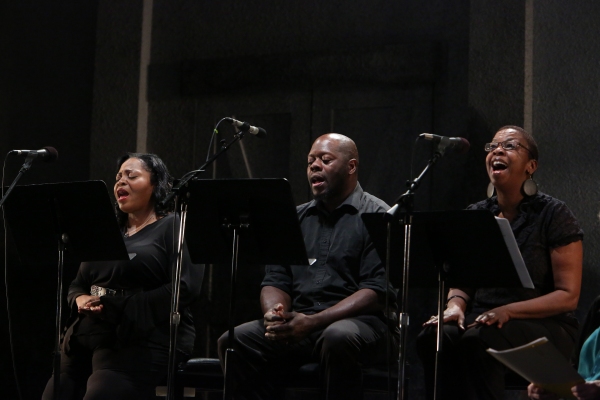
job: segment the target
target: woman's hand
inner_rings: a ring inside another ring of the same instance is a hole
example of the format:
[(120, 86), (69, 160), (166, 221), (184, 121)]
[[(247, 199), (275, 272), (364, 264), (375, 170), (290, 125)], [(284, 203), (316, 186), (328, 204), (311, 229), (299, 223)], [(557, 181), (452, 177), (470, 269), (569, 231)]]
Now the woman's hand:
[(487, 311), (478, 316), (473, 323), (468, 326), (468, 328), (479, 325), (488, 325), (488, 326), (496, 324), (499, 329), (504, 324), (512, 318), (509, 311), (509, 305), (504, 306), (498, 307)]
[[(456, 304), (450, 303), (448, 307), (444, 312), (444, 323), (452, 321), (457, 321), (457, 325), (464, 330), (465, 315), (463, 310), (460, 306)], [(433, 315), (430, 319), (423, 324), (424, 327), (431, 325), (437, 325), (438, 319), (438, 315)]]
[(574, 396), (579, 400), (591, 400), (600, 398), (600, 381), (590, 381), (574, 386), (571, 390)]
[(81, 295), (76, 298), (76, 302), (78, 309), (78, 313), (87, 315), (92, 316), (98, 316), (102, 314), (103, 306), (100, 301), (100, 297), (96, 296), (85, 295)]

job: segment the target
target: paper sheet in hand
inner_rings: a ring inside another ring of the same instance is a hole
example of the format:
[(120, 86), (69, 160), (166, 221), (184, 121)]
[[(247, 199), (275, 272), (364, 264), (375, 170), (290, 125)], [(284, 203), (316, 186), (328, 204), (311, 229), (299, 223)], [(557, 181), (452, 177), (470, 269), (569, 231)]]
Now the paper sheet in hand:
[(515, 239), (512, 229), (508, 220), (504, 218), (495, 217), (506, 244), (510, 255), (522, 284), (526, 288), (534, 288), (534, 287)]
[(508, 367), (529, 381), (534, 383), (548, 391), (555, 393), (561, 397), (570, 399), (575, 398), (572, 394), (570, 388), (585, 381), (571, 365), (569, 362), (546, 337), (542, 337), (522, 346), (507, 350), (499, 351), (489, 348), (487, 352)]

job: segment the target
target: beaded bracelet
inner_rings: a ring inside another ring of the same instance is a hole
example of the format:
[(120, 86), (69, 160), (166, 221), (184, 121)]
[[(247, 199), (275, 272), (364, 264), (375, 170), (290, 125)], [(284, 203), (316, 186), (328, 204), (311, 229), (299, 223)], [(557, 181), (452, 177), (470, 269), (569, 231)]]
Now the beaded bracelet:
[(464, 296), (460, 295), (454, 295), (450, 297), (449, 297), (446, 302), (446, 306), (448, 305), (449, 301), (455, 298), (461, 298), (465, 303), (467, 306), (469, 303), (469, 302)]

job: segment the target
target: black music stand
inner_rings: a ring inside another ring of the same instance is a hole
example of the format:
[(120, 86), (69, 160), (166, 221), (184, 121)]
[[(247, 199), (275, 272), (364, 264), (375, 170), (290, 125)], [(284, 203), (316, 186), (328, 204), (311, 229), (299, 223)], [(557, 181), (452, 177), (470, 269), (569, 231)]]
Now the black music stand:
[[(486, 210), (461, 210), (456, 211), (418, 212), (413, 213), (411, 240), (409, 247), (410, 269), (406, 278), (393, 271), (401, 269), (404, 256), (402, 246), (392, 246), (391, 243), (400, 243), (404, 241), (403, 227), (397, 219), (388, 222), (387, 213), (370, 213), (361, 215), (381, 259), (386, 261), (387, 274), (403, 284), (406, 291), (408, 287), (438, 287), (438, 331), (436, 361), (435, 398), (441, 398), (437, 390), (439, 379), (438, 366), (442, 353), (441, 340), (446, 287), (533, 287), (527, 271), (521, 271), (521, 280), (509, 252), (507, 242), (511, 239), (505, 239), (493, 214)], [(398, 399), (404, 391), (404, 369), (406, 346), (406, 335), (400, 344), (399, 357)], [(408, 299), (407, 293), (403, 293), (402, 299)]]
[(231, 360), (233, 359), (235, 286), (237, 267), (242, 264), (263, 264), (308, 265), (306, 250), (293, 199), (289, 182), (284, 179), (227, 179), (223, 180), (193, 180), (181, 195), (187, 204), (185, 236), (192, 262), (210, 264), (221, 263), (231, 263), (231, 283), (229, 318), (229, 341), (225, 359), (224, 378), (224, 399), (231, 399), (231, 378), (229, 373)]
[(58, 258), (56, 330), (53, 368), (54, 378), (54, 398), (59, 399), (60, 381), (60, 332), (62, 313), (62, 282), (64, 263), (64, 252), (69, 249), (78, 261), (125, 260), (129, 259), (122, 235), (119, 229), (105, 183), (101, 181), (89, 181), (21, 186), (15, 186), (11, 195), (5, 202), (5, 217), (13, 237), (20, 260), (23, 264), (44, 266), (55, 263)]

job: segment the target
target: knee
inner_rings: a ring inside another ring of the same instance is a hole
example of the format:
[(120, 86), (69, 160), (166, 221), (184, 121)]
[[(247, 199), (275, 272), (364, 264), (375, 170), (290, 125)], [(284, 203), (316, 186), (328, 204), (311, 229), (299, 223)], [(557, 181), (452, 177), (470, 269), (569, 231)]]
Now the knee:
[(431, 353), (435, 353), (437, 336), (437, 326), (427, 326), (419, 333), (416, 339), (416, 349), (418, 354), (422, 357)]
[(219, 338), (217, 342), (218, 355), (220, 360), (223, 361), (223, 358), (228, 345), (228, 339), (229, 337), (228, 332), (224, 332)]
[(87, 388), (84, 400), (97, 400), (118, 399), (147, 398), (152, 393), (154, 388), (150, 386), (143, 385), (139, 382), (134, 381), (132, 378), (111, 370), (98, 370), (93, 373), (88, 380)]
[(325, 329), (321, 337), (321, 358), (330, 357), (342, 358), (351, 360), (355, 359), (360, 349), (357, 334), (342, 327), (334, 325), (331, 325)]
[(472, 357), (477, 357), (481, 354), (486, 352), (486, 350), (489, 346), (486, 342), (485, 337), (495, 332), (487, 332), (493, 329), (497, 329), (495, 326), (491, 327), (485, 327), (481, 327), (473, 328), (466, 331), (465, 333), (461, 338), (458, 344), (459, 351), (467, 358)]

